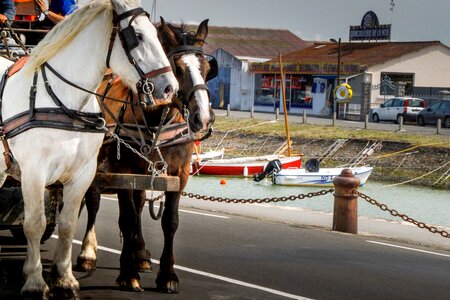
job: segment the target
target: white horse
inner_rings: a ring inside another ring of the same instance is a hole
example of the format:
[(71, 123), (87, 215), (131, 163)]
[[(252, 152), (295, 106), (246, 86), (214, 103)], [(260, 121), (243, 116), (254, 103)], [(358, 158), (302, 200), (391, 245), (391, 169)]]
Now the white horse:
[[(6, 128), (9, 120), (21, 113), (29, 111), (33, 81), (37, 72), (35, 109), (57, 107), (46, 88), (41, 69), (45, 69), (48, 77), (47, 81), (54, 93), (68, 109), (85, 113), (99, 113), (101, 109), (93, 96), (64, 82), (64, 79), (90, 91), (95, 91), (102, 79), (108, 64), (133, 90), (137, 92), (137, 85), (153, 93), (154, 98), (169, 101), (178, 88), (178, 83), (170, 69), (170, 65), (158, 39), (156, 30), (142, 9), (138, 0), (92, 0), (79, 8), (51, 31), (34, 50), (29, 60), (19, 72), (9, 78), (4, 89), (2, 100), (1, 116)], [(58, 299), (69, 296), (78, 299), (79, 284), (73, 275), (71, 261), (72, 243), (81, 201), (96, 173), (97, 157), (105, 132), (89, 132), (70, 129), (49, 128), (44, 126), (31, 128), (7, 139), (14, 165), (8, 169), (7, 163), (0, 158), (0, 175), (8, 174), (20, 179), (24, 202), (24, 231), (28, 241), (27, 256), (23, 269), (26, 281), (22, 289), (22, 295), (47, 299), (49, 289), (42, 275), (42, 266), (40, 254), (40, 241), (46, 226), (46, 220), (44, 210), (44, 193), (45, 187), (58, 181), (64, 185), (63, 207), (58, 220), (59, 237), (54, 262), (54, 298)], [(62, 77), (58, 78), (44, 63), (51, 66)], [(114, 30), (113, 20), (118, 20), (118, 31)], [(110, 43), (112, 36), (116, 38)]]

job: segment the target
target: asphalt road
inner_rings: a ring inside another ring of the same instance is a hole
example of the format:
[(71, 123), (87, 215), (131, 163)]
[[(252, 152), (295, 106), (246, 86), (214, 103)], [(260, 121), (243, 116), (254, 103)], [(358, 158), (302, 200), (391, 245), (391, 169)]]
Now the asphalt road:
[[(415, 246), (365, 235), (349, 235), (322, 229), (303, 227), (216, 212), (182, 209), (180, 213), (180, 225), (175, 240), (177, 272), (180, 282), (180, 293), (176, 295), (160, 294), (155, 290), (157, 260), (153, 265), (155, 272), (142, 274), (142, 283), (145, 291), (141, 293), (120, 292), (113, 284), (118, 272), (121, 243), (117, 224), (118, 208), (115, 199), (103, 199), (96, 226), (100, 245), (97, 271), (90, 275), (74, 272), (81, 285), (81, 299), (334, 299), (450, 299), (450, 253), (446, 250), (423, 246)], [(19, 259), (9, 260), (4, 253), (12, 251), (3, 245), (11, 242), (8, 231), (1, 231), (0, 243), (3, 247), (0, 256), (0, 299), (18, 299), (21, 277), (20, 272), (23, 262), (23, 248), (19, 250)], [(163, 241), (159, 222), (152, 221), (145, 210), (145, 218), (143, 223), (145, 237), (153, 258), (159, 258)], [(45, 262), (45, 272), (49, 270), (56, 239), (50, 239), (43, 247), (42, 255)], [(80, 219), (74, 247), (73, 259), (74, 263), (85, 226), (85, 212)]]
[[(404, 124), (401, 130), (399, 125), (392, 122), (385, 122), (383, 121), (376, 123), (369, 121), (367, 129), (396, 132), (399, 134), (403, 134), (408, 133), (433, 135), (437, 133), (437, 129), (436, 125), (418, 126), (411, 122), (408, 122)], [(335, 126), (358, 130), (364, 129), (366, 124), (362, 121), (354, 121), (337, 119), (335, 125)], [(332, 121), (331, 117), (327, 118), (307, 116), (306, 121), (307, 124), (315, 125), (332, 126)], [(253, 114), (254, 118), (262, 120), (275, 120), (277, 116), (273, 113), (264, 113), (258, 112)], [(244, 118), (250, 118), (250, 112), (246, 111), (230, 111), (229, 115), (233, 117)], [(288, 119), (290, 123), (303, 123), (303, 115), (289, 115)], [(440, 134), (444, 136), (450, 137), (450, 128), (441, 128)], [(214, 112), (219, 116), (227, 116), (227, 111), (225, 110), (215, 109)], [(279, 120), (284, 120), (284, 116), (281, 112), (278, 116)]]

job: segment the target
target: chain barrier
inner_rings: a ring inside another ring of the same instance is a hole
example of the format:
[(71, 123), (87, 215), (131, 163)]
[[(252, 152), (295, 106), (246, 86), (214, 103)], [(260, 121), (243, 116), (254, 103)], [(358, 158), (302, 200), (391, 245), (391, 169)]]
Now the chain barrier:
[(444, 230), (439, 230), (435, 227), (434, 226), (430, 226), (422, 222), (420, 222), (408, 216), (409, 215), (399, 213), (397, 210), (389, 208), (387, 205), (381, 203), (374, 199), (369, 196), (357, 191), (358, 196), (365, 200), (369, 203), (378, 207), (383, 211), (385, 211), (389, 212), (392, 216), (401, 218), (401, 219), (405, 221), (413, 224), (422, 229), (426, 229), (430, 231), (432, 233), (439, 234), (443, 237), (445, 238), (449, 238), (449, 232), (448, 232)]
[[(191, 193), (182, 192), (182, 196), (183, 196), (200, 200), (204, 200), (216, 202), (235, 203), (244, 203), (246, 204), (280, 202), (293, 201), (299, 199), (312, 198), (312, 197), (325, 195), (334, 192), (334, 189), (329, 189), (327, 190), (323, 190), (316, 192), (312, 192), (305, 194), (301, 194), (288, 196), (254, 199), (250, 198), (246, 199), (234, 198), (228, 198), (209, 196)], [(450, 238), (450, 233), (444, 230), (440, 230), (433, 226), (428, 225), (422, 222), (420, 222), (412, 218), (405, 214), (399, 213), (397, 210), (389, 208), (386, 204), (381, 203), (367, 195), (356, 190), (357, 195), (369, 203), (378, 207), (383, 211), (389, 212), (392, 216), (401, 218), (402, 220), (413, 224), (422, 229), (426, 229), (432, 233), (439, 234), (445, 238)]]
[(334, 192), (334, 189), (330, 189), (326, 190), (322, 190), (317, 192), (311, 192), (306, 194), (302, 194), (287, 196), (267, 198), (255, 199), (250, 198), (246, 199), (232, 198), (226, 198), (202, 195), (191, 193), (182, 192), (182, 196), (186, 196), (190, 198), (195, 198), (195, 199), (212, 201), (216, 202), (235, 203), (247, 203), (245, 204), (263, 203), (280, 202), (293, 201), (298, 199), (313, 198), (311, 197), (326, 195), (326, 194)]

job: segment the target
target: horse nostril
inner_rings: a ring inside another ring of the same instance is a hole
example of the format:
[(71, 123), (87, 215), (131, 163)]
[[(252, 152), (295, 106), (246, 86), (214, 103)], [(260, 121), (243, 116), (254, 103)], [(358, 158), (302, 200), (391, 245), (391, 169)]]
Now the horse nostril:
[(197, 124), (202, 124), (202, 120), (199, 113), (196, 113), (194, 116), (194, 122)]
[(173, 86), (171, 85), (169, 85), (165, 88), (164, 92), (168, 94), (173, 93)]

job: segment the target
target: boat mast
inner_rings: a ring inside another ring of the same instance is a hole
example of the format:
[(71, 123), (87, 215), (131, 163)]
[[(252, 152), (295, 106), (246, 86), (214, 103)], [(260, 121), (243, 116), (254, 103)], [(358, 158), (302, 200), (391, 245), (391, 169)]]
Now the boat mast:
[(157, 14), (157, 0), (154, 0), (152, 5), (150, 19), (152, 20), (150, 21), (154, 23), (156, 22)]
[(278, 50), (279, 58), (280, 71), (281, 81), (281, 86), (283, 102), (284, 112), (285, 127), (286, 133), (287, 145), (288, 155), (290, 158), (291, 154), (291, 141), (290, 137), (288, 121), (287, 108), (286, 98), (285, 91), (285, 80), (283, 67), (281, 54)]

